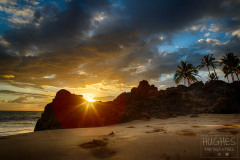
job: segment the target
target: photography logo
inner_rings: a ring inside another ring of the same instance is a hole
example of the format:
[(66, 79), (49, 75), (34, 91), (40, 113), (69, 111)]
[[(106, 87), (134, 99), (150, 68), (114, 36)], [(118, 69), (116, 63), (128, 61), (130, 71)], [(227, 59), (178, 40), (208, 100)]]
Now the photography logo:
[(226, 135), (228, 136), (201, 136), (200, 139), (200, 157), (203, 158), (238, 158), (238, 137), (236, 136)]

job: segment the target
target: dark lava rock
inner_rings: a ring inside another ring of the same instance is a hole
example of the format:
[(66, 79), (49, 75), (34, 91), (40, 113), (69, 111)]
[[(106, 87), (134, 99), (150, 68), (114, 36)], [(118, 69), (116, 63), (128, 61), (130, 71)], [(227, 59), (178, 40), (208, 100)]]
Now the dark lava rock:
[(202, 82), (197, 82), (188, 87), (181, 85), (174, 87), (166, 88), (168, 89), (158, 91), (157, 87), (150, 85), (145, 79), (139, 83), (138, 87), (133, 87), (130, 93), (121, 93), (115, 100), (108, 102), (96, 102), (91, 104), (82, 98), (84, 96), (72, 94), (66, 90), (61, 90), (57, 92), (56, 96), (53, 100), (53, 102), (47, 105), (41, 117), (38, 121), (35, 127), (35, 131), (51, 129), (71, 128), (88, 127), (92, 127), (108, 125), (139, 119), (161, 118), (164, 119), (183, 115), (187, 115), (191, 114), (194, 115), (202, 113), (219, 113), (223, 114), (236, 113), (240, 113), (240, 82), (228, 83), (221, 81), (210, 81), (205, 84)]

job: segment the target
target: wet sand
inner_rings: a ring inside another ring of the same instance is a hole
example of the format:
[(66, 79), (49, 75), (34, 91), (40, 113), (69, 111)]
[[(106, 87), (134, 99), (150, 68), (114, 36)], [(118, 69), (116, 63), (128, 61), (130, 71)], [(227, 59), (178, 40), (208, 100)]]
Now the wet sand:
[(240, 132), (240, 114), (219, 115), (213, 114), (201, 114), (198, 116), (180, 116), (175, 118), (163, 119), (152, 119), (147, 121), (139, 120), (121, 124), (109, 126), (92, 128), (67, 129), (43, 131), (5, 137), (0, 137), (0, 159), (4, 160), (88, 160), (102, 159), (123, 160), (175, 160), (184, 160), (201, 159), (200, 150), (201, 136), (208, 136), (212, 135), (223, 136), (239, 136)]

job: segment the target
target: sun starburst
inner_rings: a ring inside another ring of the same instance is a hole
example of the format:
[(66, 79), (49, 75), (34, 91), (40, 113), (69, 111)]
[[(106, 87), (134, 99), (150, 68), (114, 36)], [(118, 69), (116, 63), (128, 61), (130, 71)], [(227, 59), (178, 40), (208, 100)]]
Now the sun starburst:
[(95, 101), (93, 97), (87, 97), (89, 98), (85, 98), (85, 100), (91, 103), (95, 102), (96, 100)]

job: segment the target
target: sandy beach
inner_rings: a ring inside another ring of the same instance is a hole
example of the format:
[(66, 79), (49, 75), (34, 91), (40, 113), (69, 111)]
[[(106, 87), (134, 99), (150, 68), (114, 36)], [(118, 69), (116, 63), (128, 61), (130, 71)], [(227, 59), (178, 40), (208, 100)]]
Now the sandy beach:
[(201, 114), (197, 116), (180, 116), (175, 118), (163, 119), (138, 120), (126, 123), (115, 125), (102, 127), (90, 128), (66, 129), (40, 131), (32, 133), (3, 137), (0, 137), (0, 160), (64, 160), (68, 159), (75, 160), (92, 160), (97, 159), (128, 160), (133, 159), (144, 160), (148, 159), (155, 160), (167, 159), (165, 160), (180, 159), (201, 159), (200, 146), (201, 140), (201, 136), (209, 136), (213, 135), (222, 136), (238, 136), (240, 132), (240, 115), (238, 114), (221, 115), (213, 114)]

